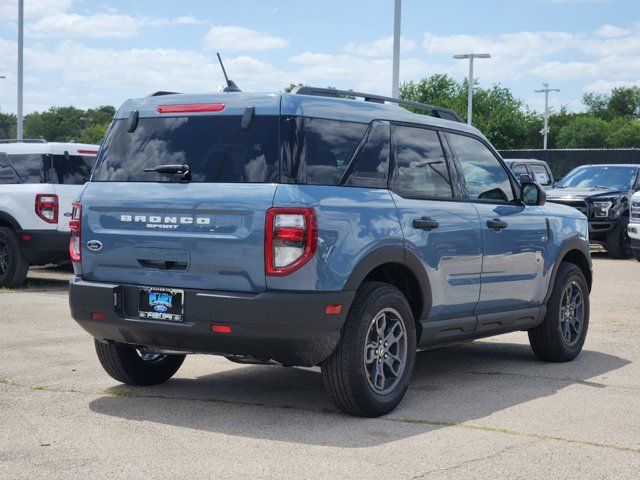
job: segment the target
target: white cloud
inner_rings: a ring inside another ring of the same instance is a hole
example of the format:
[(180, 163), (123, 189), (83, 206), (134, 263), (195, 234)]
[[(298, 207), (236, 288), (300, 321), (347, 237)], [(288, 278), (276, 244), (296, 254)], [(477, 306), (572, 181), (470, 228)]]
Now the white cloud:
[(56, 13), (39, 19), (32, 23), (26, 25), (27, 34), (35, 38), (45, 38), (49, 37), (62, 38), (127, 38), (137, 35), (140, 23), (135, 18), (126, 15), (98, 14), (85, 16), (73, 13)]
[(529, 72), (539, 77), (549, 80), (563, 81), (586, 78), (592, 78), (604, 74), (603, 69), (598, 65), (594, 63), (569, 61), (569, 62), (551, 61), (530, 69)]
[(177, 24), (188, 25), (195, 25), (207, 23), (204, 21), (196, 18), (192, 16), (181, 16), (173, 19), (173, 23)]
[(213, 50), (219, 50), (224, 52), (243, 51), (259, 51), (271, 49), (281, 48), (287, 45), (287, 41), (282, 38), (269, 35), (265, 33), (238, 26), (213, 26), (205, 36), (205, 48)]
[(595, 34), (601, 37), (613, 38), (627, 35), (631, 33), (631, 30), (623, 28), (613, 25), (605, 24), (607, 25), (603, 25), (594, 31)]
[[(392, 55), (393, 45), (393, 35), (370, 42), (362, 43), (350, 42), (345, 45), (344, 51), (351, 54), (370, 57), (388, 56)], [(401, 37), (400, 46), (402, 52), (407, 52), (412, 50), (416, 47), (416, 42), (405, 37)]]

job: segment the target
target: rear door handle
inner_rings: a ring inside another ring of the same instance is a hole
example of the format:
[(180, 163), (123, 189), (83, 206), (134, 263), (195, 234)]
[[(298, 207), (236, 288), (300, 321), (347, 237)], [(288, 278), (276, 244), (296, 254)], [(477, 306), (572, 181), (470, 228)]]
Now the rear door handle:
[(418, 219), (413, 219), (412, 223), (414, 228), (429, 231), (439, 227), (439, 222), (434, 220), (429, 217), (424, 216)]
[(496, 230), (500, 230), (505, 229), (508, 227), (508, 223), (499, 219), (500, 218), (495, 218), (487, 221), (487, 226), (492, 229)]

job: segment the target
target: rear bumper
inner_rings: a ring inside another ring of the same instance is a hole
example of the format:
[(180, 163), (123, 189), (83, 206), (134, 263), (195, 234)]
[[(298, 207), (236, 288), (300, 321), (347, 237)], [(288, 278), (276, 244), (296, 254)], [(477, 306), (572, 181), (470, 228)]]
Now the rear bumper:
[(22, 250), (25, 257), (31, 265), (45, 265), (51, 263), (59, 263), (70, 260), (69, 253), (69, 239), (70, 233), (56, 230), (18, 230), (17, 237)]
[[(99, 340), (112, 341), (164, 351), (248, 356), (264, 360), (273, 360), (285, 365), (312, 366), (319, 364), (333, 352), (340, 338), (340, 332), (355, 294), (351, 291), (325, 292), (275, 292), (249, 293), (185, 290), (183, 322), (144, 320), (137, 318), (138, 286), (88, 282), (76, 277), (70, 281), (69, 299), (72, 316), (86, 331)], [(325, 307), (329, 304), (343, 304), (342, 312), (338, 315), (325, 315)], [(230, 325), (231, 334), (211, 333), (211, 324)], [(91, 320), (91, 312), (101, 312), (105, 314), (104, 320)]]

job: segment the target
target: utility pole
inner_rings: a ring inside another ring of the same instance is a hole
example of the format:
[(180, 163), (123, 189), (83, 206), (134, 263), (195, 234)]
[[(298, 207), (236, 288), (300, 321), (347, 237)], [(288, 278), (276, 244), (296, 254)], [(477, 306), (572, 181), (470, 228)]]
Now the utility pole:
[(467, 120), (467, 124), (470, 125), (472, 124), (472, 112), (473, 90), (473, 82), (474, 84), (473, 75), (473, 64), (475, 58), (491, 58), (490, 54), (482, 54), (471, 53), (467, 54), (459, 54), (452, 57), (455, 59), (469, 59), (468, 91)]
[(23, 67), (24, 27), (24, 0), (19, 0), (18, 7), (18, 64), (17, 107), (17, 140), (23, 140)]
[(545, 95), (544, 123), (543, 131), (542, 129), (541, 133), (543, 134), (543, 149), (546, 150), (547, 148), (548, 125), (549, 113), (548, 98), (550, 92), (559, 92), (559, 89), (549, 88), (549, 83), (543, 83), (543, 89), (535, 90), (534, 93), (544, 93)]
[(395, 0), (394, 17), (394, 27), (393, 50), (392, 84), (392, 98), (399, 98), (399, 68), (400, 46), (401, 24), (401, 0)]

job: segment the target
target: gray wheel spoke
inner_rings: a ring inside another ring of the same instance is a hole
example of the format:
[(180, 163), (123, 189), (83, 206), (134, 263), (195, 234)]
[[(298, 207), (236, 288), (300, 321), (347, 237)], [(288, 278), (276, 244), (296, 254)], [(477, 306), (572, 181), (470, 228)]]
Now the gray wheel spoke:
[(384, 389), (385, 379), (385, 377), (383, 365), (380, 361), (376, 365), (376, 367), (374, 381), (375, 386), (380, 389)]
[(387, 321), (386, 320), (386, 314), (387, 313), (383, 312), (377, 317), (376, 322), (376, 329), (378, 336), (379, 339), (384, 339)]
[(373, 342), (366, 344), (365, 361), (367, 365), (371, 364), (376, 361), (377, 357), (377, 352), (378, 344), (374, 342)]

